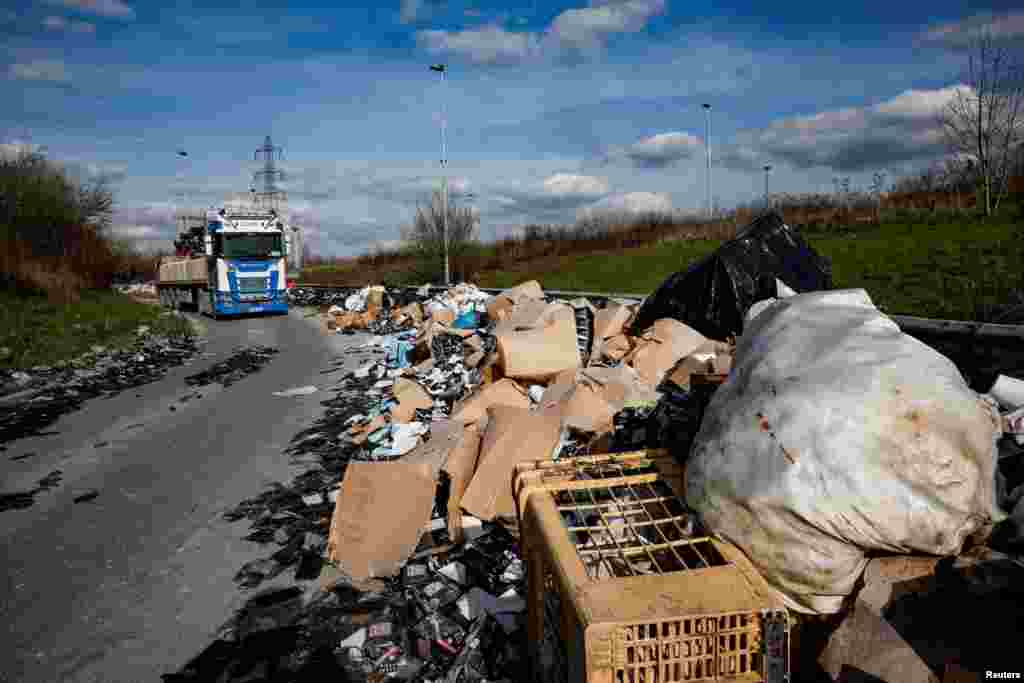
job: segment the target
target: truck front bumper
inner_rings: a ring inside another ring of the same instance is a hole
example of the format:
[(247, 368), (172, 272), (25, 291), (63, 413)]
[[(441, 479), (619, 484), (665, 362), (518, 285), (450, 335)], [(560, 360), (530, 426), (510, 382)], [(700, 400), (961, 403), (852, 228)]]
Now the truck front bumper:
[(244, 300), (237, 300), (235, 296), (221, 294), (214, 297), (214, 313), (218, 315), (236, 315), (254, 313), (286, 313), (289, 309), (287, 298), (287, 293), (282, 291), (278, 296), (268, 299), (248, 301)]

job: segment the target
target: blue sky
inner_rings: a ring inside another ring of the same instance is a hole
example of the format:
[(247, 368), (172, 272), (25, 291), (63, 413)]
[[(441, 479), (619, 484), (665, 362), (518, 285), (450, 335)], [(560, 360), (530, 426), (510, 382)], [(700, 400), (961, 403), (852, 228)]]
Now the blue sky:
[[(1024, 35), (1024, 12), (1003, 4), (953, 1), (834, 3), (732, 3), (727, 9), (706, 0), (604, 0), (493, 2), (458, 0), (398, 0), (368, 4), (251, 3), (135, 3), (128, 0), (32, 0), (1, 10), (0, 140), (9, 150), (32, 144), (86, 177), (103, 174), (113, 182), (118, 206), (114, 230), (148, 248), (169, 246), (174, 235), (173, 212), (184, 204), (209, 205), (250, 187), (254, 152), (268, 133), (283, 148), (290, 207), (313, 249), (325, 255), (352, 255), (399, 239), (401, 228), (438, 185), (441, 106), (446, 110), (453, 193), (473, 192), (484, 239), (506, 234), (529, 222), (570, 222), (586, 210), (699, 210), (705, 199), (703, 102), (712, 103), (713, 192), (723, 207), (750, 200), (763, 193), (763, 164), (772, 164), (772, 191), (829, 191), (837, 174), (865, 186), (876, 170), (895, 178), (944, 155), (933, 113), (954, 91), (965, 56), (958, 47), (973, 28), (987, 23), (1007, 37)], [(437, 62), (450, 65), (445, 90), (427, 65)]]

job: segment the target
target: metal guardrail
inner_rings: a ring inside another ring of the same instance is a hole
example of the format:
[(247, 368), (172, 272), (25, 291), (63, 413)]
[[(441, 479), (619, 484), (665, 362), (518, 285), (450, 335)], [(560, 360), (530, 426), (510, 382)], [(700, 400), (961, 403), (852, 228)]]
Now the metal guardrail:
[[(984, 339), (1018, 339), (1024, 342), (1024, 325), (1015, 325), (988, 323), (977, 321), (963, 321), (934, 319), (902, 315), (889, 315), (905, 332), (958, 335), (968, 335)], [(545, 294), (565, 299), (584, 298), (617, 299), (643, 301), (648, 295), (615, 293), (556, 290), (544, 290)], [(332, 289), (361, 289), (356, 286), (349, 286), (296, 283), (296, 287)], [(477, 288), (491, 294), (501, 293), (506, 288)], [(447, 291), (445, 286), (431, 286), (428, 291), (433, 292)], [(422, 287), (398, 287), (408, 291), (416, 291)]]

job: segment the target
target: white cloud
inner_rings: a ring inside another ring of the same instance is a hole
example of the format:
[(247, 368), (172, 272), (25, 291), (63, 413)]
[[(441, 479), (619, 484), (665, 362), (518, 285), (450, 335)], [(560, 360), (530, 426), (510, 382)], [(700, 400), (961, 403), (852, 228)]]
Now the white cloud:
[(21, 80), (57, 82), (68, 82), (70, 78), (62, 61), (56, 60), (38, 60), (29, 62), (12, 64), (9, 71), (10, 75)]
[(45, 0), (47, 4), (61, 6), (81, 12), (105, 17), (130, 19), (134, 18), (135, 12), (131, 7), (120, 0)]
[(672, 211), (673, 207), (672, 199), (667, 193), (647, 192), (635, 192), (612, 194), (587, 208), (591, 210), (621, 211), (632, 212), (659, 212), (666, 213)]
[(69, 21), (63, 17), (51, 15), (44, 19), (43, 24), (48, 30), (59, 31), (69, 30), (75, 33), (84, 34), (95, 34), (95, 25), (89, 22), (74, 20)]
[(417, 33), (417, 41), (421, 47), (434, 54), (451, 54), (479, 64), (515, 63), (539, 55), (539, 41), (536, 35), (528, 33), (513, 33), (493, 24), (477, 29), (471, 29), (459, 32), (452, 32), (437, 30), (425, 30)]
[(581, 50), (592, 53), (601, 49), (609, 37), (616, 34), (637, 32), (643, 29), (651, 18), (665, 10), (665, 0), (592, 0), (590, 7), (566, 10), (557, 16), (544, 32), (509, 32), (497, 24), (456, 32), (429, 30), (418, 32), (417, 38), (419, 45), (434, 54), (451, 54), (478, 64), (515, 63), (544, 56), (555, 56), (567, 49)]
[(640, 31), (652, 17), (664, 11), (665, 7), (664, 0), (593, 0), (588, 8), (566, 10), (556, 17), (549, 30), (549, 35), (563, 44), (575, 47), (589, 48), (601, 45), (607, 37), (614, 34)]
[(613, 157), (626, 157), (637, 166), (652, 168), (661, 168), (681, 160), (692, 158), (702, 152), (704, 147), (702, 139), (689, 133), (674, 131), (654, 135), (643, 139), (631, 146), (620, 150), (615, 150), (608, 156)]
[(842, 172), (862, 172), (937, 158), (947, 153), (937, 118), (938, 111), (960, 92), (964, 91), (965, 86), (958, 85), (934, 90), (909, 90), (873, 106), (846, 108), (774, 121), (765, 129), (740, 131), (717, 155), (717, 160), (734, 169), (756, 170), (766, 163), (786, 163), (797, 169), (826, 168)]
[(549, 194), (562, 195), (602, 195), (609, 192), (608, 179), (592, 176), (569, 174), (562, 173), (553, 175), (545, 179), (543, 183), (544, 190)]
[(1009, 40), (1024, 37), (1024, 12), (1018, 11), (1002, 15), (986, 14), (975, 15), (959, 21), (945, 23), (927, 29), (921, 37), (924, 42), (938, 43), (951, 47), (964, 47), (977, 37), (986, 34), (997, 40)]

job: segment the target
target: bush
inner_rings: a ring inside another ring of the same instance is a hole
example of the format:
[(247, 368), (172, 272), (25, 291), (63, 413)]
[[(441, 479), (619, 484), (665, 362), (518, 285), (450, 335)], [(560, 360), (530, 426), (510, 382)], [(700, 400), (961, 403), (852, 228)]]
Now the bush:
[(0, 158), (0, 238), (4, 242), (0, 254), (0, 269), (5, 285), (46, 292), (52, 299), (64, 302), (76, 300), (80, 289), (109, 287), (126, 258), (124, 245), (118, 245), (106, 234), (112, 216), (113, 196), (102, 179), (90, 184), (74, 181), (57, 165), (37, 153), (22, 153), (14, 157)]

